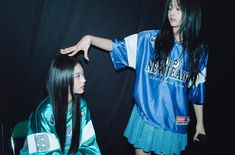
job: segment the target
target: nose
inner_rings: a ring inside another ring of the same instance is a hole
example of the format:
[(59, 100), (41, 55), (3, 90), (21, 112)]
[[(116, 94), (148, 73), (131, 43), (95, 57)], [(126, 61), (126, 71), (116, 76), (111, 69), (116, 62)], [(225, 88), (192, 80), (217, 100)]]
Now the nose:
[(169, 11), (170, 16), (173, 16), (174, 14), (174, 13), (173, 9)]
[(82, 76), (82, 82), (84, 82), (85, 84), (86, 80), (85, 76)]

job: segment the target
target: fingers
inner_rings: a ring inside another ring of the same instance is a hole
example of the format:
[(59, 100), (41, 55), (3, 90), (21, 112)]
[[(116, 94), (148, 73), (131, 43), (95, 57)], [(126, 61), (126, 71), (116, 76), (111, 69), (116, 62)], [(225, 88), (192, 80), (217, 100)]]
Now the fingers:
[(68, 56), (73, 56), (80, 50), (76, 45), (71, 47), (63, 49), (60, 50), (61, 54), (68, 54)]
[(86, 51), (84, 51), (84, 58), (88, 61), (89, 61), (88, 52)]
[(193, 138), (193, 141), (199, 141), (198, 136), (199, 132), (196, 132)]
[(198, 136), (194, 136), (193, 141), (198, 141), (200, 140), (196, 137)]
[(84, 47), (80, 45), (79, 44), (79, 43), (76, 45), (68, 48), (62, 49), (60, 51), (61, 54), (67, 54), (69, 56), (73, 56), (79, 52), (80, 51), (84, 51), (84, 58), (88, 61), (89, 61), (88, 52), (88, 48), (90, 47)]
[(201, 142), (205, 142), (207, 139), (207, 137), (205, 133), (196, 133), (193, 139), (195, 141)]
[(68, 54), (68, 56), (74, 56), (78, 51), (79, 50), (74, 50), (74, 51)]
[(61, 54), (66, 54), (70, 53), (76, 49), (76, 46), (73, 46), (68, 48), (62, 49), (60, 50)]

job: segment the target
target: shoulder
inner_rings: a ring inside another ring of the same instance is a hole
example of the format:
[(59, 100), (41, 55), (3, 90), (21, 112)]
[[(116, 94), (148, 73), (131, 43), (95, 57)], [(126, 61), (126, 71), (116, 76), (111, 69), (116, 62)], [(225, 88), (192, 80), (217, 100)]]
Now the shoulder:
[(156, 29), (154, 30), (148, 30), (140, 31), (134, 34), (128, 36), (125, 38), (130, 38), (136, 36), (137, 37), (138, 35), (138, 38), (148, 37), (147, 38), (154, 36), (157, 36), (159, 34), (160, 30)]
[(201, 57), (203, 58), (207, 58), (208, 56), (208, 52), (209, 48), (207, 44), (205, 43), (201, 43), (200, 46), (202, 52), (201, 53)]
[(50, 98), (51, 97), (46, 97), (45, 99), (41, 101), (41, 102), (33, 112), (31, 115), (32, 118), (34, 119), (38, 118), (36, 119), (49, 119), (53, 117), (53, 109), (52, 104)]
[(80, 97), (80, 107), (81, 109), (86, 108), (87, 108), (87, 101), (82, 97)]
[(138, 41), (141, 42), (146, 41), (150, 41), (151, 43), (154, 42), (157, 37), (160, 33), (160, 30), (156, 29), (152, 30), (147, 30), (141, 31), (135, 35), (137, 36), (135, 37), (138, 37)]
[(87, 102), (83, 97), (80, 97), (80, 107), (81, 117), (84, 119), (90, 118), (90, 112), (88, 107)]
[(89, 113), (89, 110), (87, 102), (83, 97), (80, 97), (80, 109), (82, 114), (84, 111), (85, 114)]
[(200, 43), (199, 47), (200, 49), (200, 54), (199, 63), (199, 67), (200, 65), (202, 69), (203, 68), (207, 65), (208, 61), (209, 54), (208, 53), (208, 48), (207, 44), (203, 43)]
[(159, 29), (156, 29), (152, 30), (147, 30), (141, 31), (137, 34), (140, 36), (149, 36), (149, 37), (153, 36), (157, 36), (159, 34), (160, 30)]
[(41, 101), (41, 102), (38, 106), (35, 111), (35, 113), (44, 113), (49, 111), (53, 111), (52, 108), (52, 104), (50, 98), (51, 97), (46, 97), (45, 99)]
[(42, 130), (42, 129), (44, 130), (47, 125), (53, 126), (55, 125), (53, 109), (51, 102), (49, 97), (46, 97), (37, 107), (31, 114), (30, 117), (30, 127), (33, 132), (37, 132)]

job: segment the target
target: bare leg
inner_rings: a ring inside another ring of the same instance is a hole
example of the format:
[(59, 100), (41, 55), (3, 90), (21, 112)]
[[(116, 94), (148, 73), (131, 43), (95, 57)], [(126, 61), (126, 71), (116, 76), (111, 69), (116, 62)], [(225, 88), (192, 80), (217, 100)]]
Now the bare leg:
[(151, 155), (151, 153), (146, 153), (141, 149), (135, 149), (135, 155)]

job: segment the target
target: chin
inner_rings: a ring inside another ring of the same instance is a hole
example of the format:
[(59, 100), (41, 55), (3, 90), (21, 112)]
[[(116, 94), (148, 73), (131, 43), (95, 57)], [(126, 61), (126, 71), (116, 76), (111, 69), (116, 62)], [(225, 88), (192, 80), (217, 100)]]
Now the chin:
[(83, 94), (84, 92), (84, 90), (81, 90), (77, 93), (79, 94)]
[(84, 90), (80, 90), (75, 92), (74, 93), (79, 95), (84, 93)]

